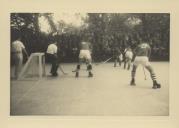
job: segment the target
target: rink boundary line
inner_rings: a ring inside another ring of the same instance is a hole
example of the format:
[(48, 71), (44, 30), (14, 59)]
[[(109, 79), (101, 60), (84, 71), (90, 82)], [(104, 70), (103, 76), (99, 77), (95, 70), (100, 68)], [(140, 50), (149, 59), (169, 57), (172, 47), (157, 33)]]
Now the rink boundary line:
[(24, 97), (28, 95), (31, 90), (39, 84), (42, 80), (43, 79), (40, 79), (34, 83), (31, 88), (27, 90), (24, 94), (24, 95), (21, 96), (19, 100), (17, 100), (17, 101), (14, 105), (14, 107), (15, 109), (17, 105), (22, 101)]

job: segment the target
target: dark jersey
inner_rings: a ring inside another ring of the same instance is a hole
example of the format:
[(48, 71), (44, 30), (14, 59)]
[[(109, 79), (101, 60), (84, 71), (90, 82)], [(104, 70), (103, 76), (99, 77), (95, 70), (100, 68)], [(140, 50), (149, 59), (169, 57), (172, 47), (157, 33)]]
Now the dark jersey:
[(116, 47), (116, 48), (113, 49), (113, 55), (115, 56), (119, 56), (121, 53), (120, 49)]
[(90, 43), (88, 42), (81, 42), (80, 45), (80, 50), (90, 50), (91, 48)]
[(136, 56), (148, 56), (149, 58), (151, 50), (150, 46), (146, 43), (142, 43), (140, 44), (139, 44), (135, 50), (136, 51), (134, 51)]

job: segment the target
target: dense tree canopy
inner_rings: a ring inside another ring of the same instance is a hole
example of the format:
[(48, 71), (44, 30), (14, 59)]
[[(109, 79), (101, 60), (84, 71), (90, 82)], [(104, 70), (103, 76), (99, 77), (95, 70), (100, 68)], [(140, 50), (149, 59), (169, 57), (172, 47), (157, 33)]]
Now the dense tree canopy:
[[(11, 42), (16, 38), (16, 31), (20, 31), (22, 40), (26, 48), (29, 53), (36, 52), (45, 52), (47, 47), (50, 42), (52, 38), (53, 33), (56, 32), (57, 34), (55, 39), (59, 44), (61, 60), (64, 61), (73, 62), (77, 60), (78, 50), (78, 43), (83, 39), (84, 39), (92, 43), (93, 49), (92, 54), (94, 61), (99, 61), (103, 60), (108, 57), (112, 56), (112, 50), (114, 47), (118, 47), (122, 50), (129, 45), (134, 49), (140, 39), (141, 39), (150, 43), (152, 50), (152, 54), (151, 58), (154, 60), (169, 60), (170, 28), (170, 15), (165, 13), (89, 13), (82, 17), (80, 13), (73, 14), (78, 18), (80, 17), (84, 21), (79, 26), (75, 26), (71, 23), (66, 23), (63, 19), (56, 22), (54, 20), (53, 13), (11, 13)], [(47, 21), (48, 25), (50, 26), (50, 30), (46, 33), (41, 31), (41, 27), (39, 21), (39, 17), (44, 17)]]

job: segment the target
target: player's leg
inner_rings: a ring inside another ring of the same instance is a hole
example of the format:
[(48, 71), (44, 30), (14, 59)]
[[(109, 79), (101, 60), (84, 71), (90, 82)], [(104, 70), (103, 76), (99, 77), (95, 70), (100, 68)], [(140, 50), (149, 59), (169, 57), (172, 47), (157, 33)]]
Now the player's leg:
[(53, 55), (51, 55), (51, 72), (52, 76), (57, 76), (55, 73), (55, 69), (56, 65)]
[(52, 70), (51, 69), (52, 69), (52, 65), (51, 58), (50, 54), (46, 53), (46, 57), (45, 60), (51, 64), (51, 65), (50, 74), (52, 74)]
[(117, 62), (117, 58), (115, 56), (114, 58), (114, 67), (116, 67)]
[(53, 77), (54, 75), (54, 70), (55, 64), (53, 55), (49, 54), (50, 61), (51, 65), (51, 69), (50, 73), (51, 73)]
[(87, 66), (88, 73), (88, 77), (93, 77), (92, 68), (91, 58), (90, 60), (89, 58)]
[(20, 71), (22, 67), (23, 60), (23, 56), (22, 53), (16, 53), (15, 56), (15, 78), (16, 80), (19, 76)]
[(121, 57), (119, 55), (118, 60), (119, 66), (121, 66)]
[(82, 58), (79, 58), (79, 61), (76, 67), (76, 70), (75, 77), (79, 77), (79, 73), (81, 66), (81, 64), (83, 60)]
[(116, 67), (117, 63), (117, 56), (115, 55), (113, 55), (114, 63), (114, 67)]
[(126, 69), (127, 59), (125, 57), (124, 64), (124, 69)]
[(89, 61), (87, 65), (88, 75), (88, 77), (93, 77), (92, 69), (92, 65), (90, 61), (92, 60), (87, 60)]
[(132, 79), (131, 80), (130, 85), (136, 85), (135, 82), (136, 71), (138, 66), (135, 64), (134, 64), (132, 69), (131, 74)]
[(151, 78), (153, 82), (153, 87), (154, 89), (161, 88), (161, 85), (157, 82), (156, 75), (151, 65), (149, 64), (150, 65), (146, 65), (145, 67), (150, 73)]
[(59, 66), (58, 62), (58, 58), (55, 54), (54, 56), (54, 61), (53, 59), (54, 62), (52, 63), (54, 63), (53, 67), (54, 65), (53, 70), (53, 74), (54, 76), (58, 76), (58, 75), (57, 71)]
[(84, 51), (82, 50), (81, 49), (79, 55), (78, 59), (79, 57), (78, 63), (76, 67), (76, 70), (75, 77), (79, 77), (79, 73), (82, 61), (83, 61), (84, 55)]
[(130, 70), (131, 63), (131, 59), (129, 57), (128, 59), (128, 70)]
[(89, 50), (86, 54), (87, 67), (88, 73), (88, 77), (93, 77), (92, 68), (92, 60)]
[(126, 56), (124, 67), (124, 69), (126, 69), (126, 65), (128, 65), (129, 58), (127, 57)]
[(124, 66), (124, 70), (126, 67), (126, 54), (123, 54), (123, 58)]
[(128, 52), (126, 52), (124, 58), (125, 58), (124, 61), (124, 69), (126, 69), (126, 65), (128, 64), (128, 60), (129, 56), (128, 58)]
[(120, 54), (120, 67), (122, 65), (123, 59), (123, 54)]
[(49, 61), (51, 65), (51, 69), (50, 72), (53, 76), (54, 66), (53, 55), (51, 54), (47, 54)]
[(135, 82), (136, 71), (139, 64), (141, 64), (141, 62), (140, 57), (138, 57), (136, 55), (134, 62), (133, 63), (132, 72), (131, 70), (131, 75), (132, 79), (131, 80), (130, 85), (136, 85)]
[(13, 56), (14, 62), (14, 66), (15, 70), (14, 68), (14, 74), (16, 80), (18, 76), (18, 66), (19, 60), (16, 53), (15, 52)]

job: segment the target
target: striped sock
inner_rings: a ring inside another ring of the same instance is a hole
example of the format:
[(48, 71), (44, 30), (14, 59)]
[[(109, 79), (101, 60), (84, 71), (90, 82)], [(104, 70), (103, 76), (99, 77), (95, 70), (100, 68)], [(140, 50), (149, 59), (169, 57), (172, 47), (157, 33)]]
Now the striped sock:
[(153, 81), (156, 81), (156, 76), (154, 71), (152, 67), (150, 66), (146, 66), (145, 68), (150, 72), (151, 78)]
[(133, 65), (133, 68), (131, 72), (132, 79), (134, 79), (135, 78), (137, 66)]

